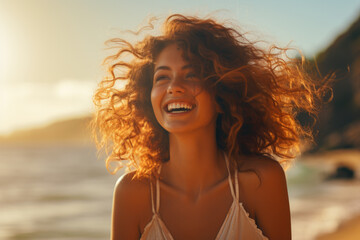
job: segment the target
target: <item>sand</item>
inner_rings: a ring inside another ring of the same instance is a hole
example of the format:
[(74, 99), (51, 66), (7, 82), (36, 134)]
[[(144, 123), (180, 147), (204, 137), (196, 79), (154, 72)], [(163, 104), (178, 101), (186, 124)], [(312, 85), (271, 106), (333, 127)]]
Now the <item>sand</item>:
[[(355, 176), (356, 180), (347, 182), (350, 184), (355, 184), (357, 187), (360, 177), (360, 151), (356, 149), (342, 149), (340, 150), (336, 150), (319, 153), (306, 156), (302, 158), (304, 164), (321, 169), (327, 175), (335, 171), (336, 167), (340, 165), (344, 165), (349, 167), (355, 170)], [(341, 223), (337, 229), (333, 232), (325, 234), (322, 234), (315, 238), (317, 240), (360, 240), (360, 216), (358, 212), (353, 216), (349, 216), (349, 219)]]
[(336, 231), (332, 233), (322, 235), (316, 238), (316, 240), (359, 240), (360, 238), (360, 215), (353, 218), (343, 223), (342, 223)]

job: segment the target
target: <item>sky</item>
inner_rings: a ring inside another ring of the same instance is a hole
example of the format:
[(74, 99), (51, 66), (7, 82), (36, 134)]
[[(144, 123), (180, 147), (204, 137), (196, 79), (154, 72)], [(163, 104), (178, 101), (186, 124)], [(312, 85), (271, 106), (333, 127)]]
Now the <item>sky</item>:
[(130, 37), (126, 30), (138, 30), (152, 16), (162, 19), (173, 13), (179, 13), (203, 17), (210, 14), (220, 20), (228, 20), (243, 30), (250, 33), (253, 38), (267, 41), (283, 47), (289, 45), (298, 48), (306, 57), (311, 57), (325, 48), (360, 15), (360, 2), (356, 0), (301, 0), (220, 0), (173, 0), (133, 0), (129, 1), (121, 0), (0, 0), (0, 135), (6, 135), (18, 129), (37, 127), (59, 120), (92, 114), (92, 96), (97, 84), (105, 74), (101, 66), (103, 58), (109, 54), (104, 44), (106, 40), (116, 37)]

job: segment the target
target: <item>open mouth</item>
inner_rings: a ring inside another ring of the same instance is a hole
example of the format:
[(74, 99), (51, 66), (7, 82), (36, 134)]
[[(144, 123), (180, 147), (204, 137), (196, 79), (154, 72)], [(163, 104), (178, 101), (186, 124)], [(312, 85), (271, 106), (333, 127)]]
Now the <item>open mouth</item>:
[(191, 111), (194, 107), (192, 104), (181, 102), (172, 102), (174, 103), (170, 103), (166, 106), (165, 107), (166, 112), (171, 113), (182, 113)]

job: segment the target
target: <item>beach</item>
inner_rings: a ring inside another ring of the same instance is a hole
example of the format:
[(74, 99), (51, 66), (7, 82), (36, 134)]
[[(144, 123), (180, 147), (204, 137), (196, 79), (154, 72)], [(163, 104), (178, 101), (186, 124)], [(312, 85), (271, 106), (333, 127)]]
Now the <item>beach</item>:
[[(110, 233), (111, 212), (113, 187), (118, 177), (122, 174), (123, 170), (113, 176), (106, 171), (104, 164), (104, 157), (97, 157), (96, 149), (92, 146), (60, 145), (47, 146), (40, 145), (36, 146), (0, 146), (0, 204), (2, 208), (0, 216), (0, 239), (9, 240), (28, 240), (32, 239), (63, 240), (67, 239), (76, 240), (90, 239), (94, 240), (109, 239)], [(360, 225), (360, 218), (354, 218), (360, 215), (360, 180), (347, 181), (343, 180), (323, 181), (324, 177), (331, 172), (332, 167), (323, 161), (329, 158), (327, 154), (306, 156), (295, 161), (295, 165), (286, 172), (288, 184), (292, 222), (292, 230), (293, 240), (331, 239), (330, 236), (341, 237), (332, 239), (353, 239), (347, 236), (357, 236), (355, 231)], [(344, 152), (337, 154), (342, 158), (358, 156), (354, 152)], [(331, 234), (320, 238), (323, 234)]]
[[(330, 224), (330, 227), (316, 236), (315, 240), (356, 240), (360, 239), (360, 213), (359, 209), (360, 195), (359, 196), (360, 188), (360, 151), (355, 149), (336, 150), (304, 156), (301, 160), (302, 164), (313, 169), (317, 169), (319, 172), (318, 177), (319, 175), (323, 179), (335, 172), (337, 167), (341, 166), (345, 166), (349, 167), (355, 171), (355, 178), (351, 180), (331, 180), (322, 184), (331, 184), (333, 187), (338, 185), (338, 191), (334, 191), (332, 195), (328, 196), (327, 200), (343, 207), (339, 207), (340, 211), (334, 211), (330, 219), (338, 219), (335, 224)], [(345, 196), (344, 192), (353, 193), (352, 195)], [(326, 226), (326, 218), (322, 221)], [(344, 190), (348, 187), (349, 191)], [(345, 209), (350, 211), (341, 211)]]
[(316, 238), (316, 240), (356, 240), (360, 239), (360, 215), (359, 215), (355, 217), (340, 224), (340, 225), (337, 230), (331, 233), (321, 235)]

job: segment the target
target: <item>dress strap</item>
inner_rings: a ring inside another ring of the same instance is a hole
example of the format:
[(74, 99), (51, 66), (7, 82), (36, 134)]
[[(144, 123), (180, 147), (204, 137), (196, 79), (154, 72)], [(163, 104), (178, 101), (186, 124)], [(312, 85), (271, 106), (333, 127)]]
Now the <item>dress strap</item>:
[(238, 170), (236, 166), (235, 168), (235, 172), (234, 170), (235, 174), (234, 176), (235, 180), (235, 188), (236, 196), (236, 200), (239, 201), (239, 191), (238, 176)]
[[(229, 184), (231, 192), (232, 195), (234, 199), (238, 199), (238, 192), (237, 187), (238, 189), (237, 185), (238, 185), (236, 176), (238, 175), (236, 173), (235, 176), (235, 180), (236, 192), (236, 196), (235, 194), (233, 184), (232, 182), (230, 169), (229, 165), (229, 161), (227, 156), (225, 152), (224, 154), (224, 157), (225, 159), (228, 172), (228, 176)], [(235, 170), (235, 174), (237, 171), (238, 170)]]
[(150, 179), (150, 184), (151, 196), (152, 210), (152, 211), (155, 215), (156, 213), (154, 205), (154, 199), (153, 194), (154, 196), (153, 192), (154, 190), (153, 189), (153, 185), (151, 180)]
[[(152, 212), (155, 214), (157, 214), (159, 210), (160, 202), (160, 190), (159, 181), (159, 177), (157, 177), (156, 180), (156, 195), (155, 204), (154, 201), (154, 190), (153, 185), (151, 180), (150, 183), (151, 197), (152, 207)], [(158, 170), (158, 175), (160, 175), (161, 168), (161, 164)], [(156, 209), (155, 207), (156, 204)]]
[(160, 201), (160, 189), (159, 178), (161, 170), (162, 165), (161, 164), (158, 170), (158, 176), (156, 180), (156, 213), (160, 212), (159, 211)]

